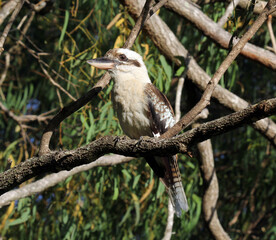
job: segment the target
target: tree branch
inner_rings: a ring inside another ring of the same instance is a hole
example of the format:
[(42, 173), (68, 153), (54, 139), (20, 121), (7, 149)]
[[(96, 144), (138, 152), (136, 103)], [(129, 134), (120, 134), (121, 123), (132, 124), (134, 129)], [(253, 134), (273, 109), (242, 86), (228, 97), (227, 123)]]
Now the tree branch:
[(7, 16), (13, 11), (14, 11), (15, 8), (20, 0), (11, 0), (9, 1), (5, 4), (2, 6), (1, 5), (0, 14), (0, 24), (1, 26)]
[[(221, 26), (216, 23), (202, 12), (202, 11), (186, 0), (176, 0), (172, 1), (169, 1), (165, 6), (182, 16), (193, 23), (199, 29), (207, 36), (214, 40), (217, 43), (224, 48), (228, 48), (230, 40), (232, 36), (230, 33), (221, 28)], [(276, 71), (276, 55), (269, 51), (262, 48), (256, 46), (250, 43), (246, 43), (246, 44), (241, 53), (244, 56), (248, 58), (258, 62)], [(239, 40), (238, 38), (233, 41), (234, 46)]]
[[(256, 1), (254, 7), (253, 12), (257, 14), (260, 14), (263, 10), (267, 3), (268, 2), (264, 1), (258, 0), (260, 1)], [(239, 5), (242, 8), (247, 9), (249, 4), (250, 4), (251, 0), (240, 0)], [(275, 12), (271, 14), (272, 16), (276, 17), (276, 12)]]
[(18, 0), (17, 3), (17, 4), (13, 13), (9, 20), (9, 21), (4, 29), (4, 30), (1, 37), (0, 38), (0, 57), (1, 55), (4, 50), (3, 46), (4, 46), (5, 41), (7, 37), (13, 23), (16, 17), (20, 11), (25, 1), (26, 0)]
[(238, 4), (239, 4), (240, 0), (232, 0), (229, 4), (224, 14), (219, 20), (217, 23), (220, 27), (223, 27), (228, 20), (228, 19), (232, 14), (232, 13)]
[(273, 49), (273, 50), (276, 55), (276, 41), (272, 26), (272, 17), (271, 15), (268, 17), (267, 24), (270, 36)]
[(193, 121), (193, 120), (206, 106), (210, 104), (210, 101), (213, 91), (223, 75), (238, 55), (241, 51), (245, 45), (254, 35), (266, 20), (268, 18), (270, 10), (270, 2), (274, 1), (270, 1), (267, 5), (264, 10), (259, 16), (254, 23), (238, 42), (232, 49), (228, 55), (224, 60), (212, 78), (208, 83), (206, 88), (199, 102), (178, 122), (171, 128), (166, 132), (159, 137), (162, 138), (168, 138), (176, 135), (177, 134)]
[(230, 240), (230, 238), (221, 225), (217, 213), (216, 207), (219, 194), (219, 190), (218, 181), (215, 170), (213, 153), (211, 141), (210, 139), (205, 141), (197, 144), (197, 147), (199, 152), (201, 167), (202, 176), (205, 184), (205, 190), (203, 198), (203, 210), (205, 222), (208, 224), (208, 227), (216, 240)]
[(35, 182), (26, 185), (18, 189), (12, 190), (0, 196), (0, 208), (8, 204), (13, 201), (30, 196), (34, 194), (40, 193), (64, 180), (69, 177), (81, 172), (89, 170), (96, 167), (105, 166), (111, 166), (124, 163), (131, 161), (134, 157), (127, 157), (119, 155), (107, 155), (102, 157), (101, 157), (94, 161), (94, 162), (76, 167), (69, 171), (63, 171), (56, 173), (50, 174), (43, 178)]
[[(155, 15), (145, 24), (145, 29), (150, 37), (154, 43), (163, 53), (167, 57), (172, 61), (176, 61), (177, 65), (181, 65), (181, 62), (174, 57), (181, 56), (189, 60), (187, 75), (188, 79), (192, 81), (200, 90), (205, 90), (207, 84), (210, 80), (209, 76), (196, 62), (185, 48), (179, 41), (174, 34), (159, 16)], [(216, 99), (219, 103), (230, 109), (234, 111), (239, 111), (247, 107), (249, 103), (219, 85), (217, 85), (213, 92), (212, 97)], [(276, 147), (276, 124), (272, 120), (268, 119), (263, 119), (252, 125), (257, 130), (264, 136)], [(124, 0), (124, 4), (127, 5), (129, 10), (131, 14), (137, 17), (140, 8), (137, 1), (131, 0)]]
[(174, 218), (174, 210), (170, 199), (168, 199), (168, 210), (167, 223), (164, 235), (162, 239), (163, 240), (170, 240), (171, 238), (173, 228)]
[(253, 122), (276, 113), (276, 98), (273, 99), (265, 100), (255, 105), (249, 107), (239, 112), (231, 114), (222, 118), (203, 124), (179, 136), (169, 139), (163, 139), (149, 138), (142, 140), (127, 139), (126, 137), (117, 137), (109, 136), (103, 137), (83, 147), (69, 151), (58, 151), (47, 154), (40, 157), (34, 157), (0, 174), (0, 195), (8, 191), (29, 179), (46, 172), (56, 172), (62, 170), (70, 170), (75, 167), (92, 162), (101, 156), (108, 153), (116, 153), (121, 155), (134, 156), (141, 156), (152, 155), (157, 156), (168, 155), (173, 155), (177, 153), (186, 153), (191, 146), (197, 143), (231, 130), (245, 124)]

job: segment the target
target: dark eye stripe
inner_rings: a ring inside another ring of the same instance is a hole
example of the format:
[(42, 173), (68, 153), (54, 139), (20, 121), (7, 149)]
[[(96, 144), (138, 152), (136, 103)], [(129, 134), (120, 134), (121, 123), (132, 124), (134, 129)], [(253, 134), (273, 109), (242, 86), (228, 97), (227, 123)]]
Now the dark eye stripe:
[(141, 67), (140, 63), (136, 60), (129, 60), (129, 62), (130, 62), (137, 67)]

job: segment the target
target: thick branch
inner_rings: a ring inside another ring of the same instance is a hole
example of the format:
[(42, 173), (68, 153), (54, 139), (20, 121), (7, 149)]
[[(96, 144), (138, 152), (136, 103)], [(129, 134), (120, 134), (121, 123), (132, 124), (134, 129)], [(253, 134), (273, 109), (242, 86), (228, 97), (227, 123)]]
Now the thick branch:
[[(169, 1), (165, 6), (171, 9), (180, 15), (184, 17), (190, 21), (207, 36), (214, 40), (217, 43), (224, 48), (228, 48), (230, 40), (232, 36), (230, 33), (221, 28), (221, 26), (216, 23), (202, 12), (202, 11), (186, 0), (175, 0), (173, 1)], [(244, 56), (260, 63), (272, 69), (276, 70), (276, 55), (269, 51), (249, 43), (248, 42), (240, 53)], [(237, 43), (239, 39), (234, 39), (233, 45)]]
[(53, 152), (39, 157), (34, 157), (0, 174), (0, 195), (8, 191), (31, 178), (46, 172), (56, 172), (62, 170), (69, 170), (75, 167), (92, 162), (101, 156), (107, 153), (115, 153), (123, 155), (133, 156), (142, 155), (140, 156), (153, 155), (159, 156), (162, 155), (173, 155), (177, 153), (183, 153), (187, 152), (188, 148), (192, 145), (210, 138), (211, 137), (231, 130), (244, 124), (253, 122), (276, 113), (276, 98), (262, 101), (258, 104), (251, 106), (239, 112), (231, 114), (225, 117), (203, 124), (202, 125), (174, 138), (161, 140), (154, 138), (147, 138), (142, 141), (129, 139), (122, 137), (121, 138), (110, 136), (101, 138), (83, 147), (74, 150), (68, 151)]

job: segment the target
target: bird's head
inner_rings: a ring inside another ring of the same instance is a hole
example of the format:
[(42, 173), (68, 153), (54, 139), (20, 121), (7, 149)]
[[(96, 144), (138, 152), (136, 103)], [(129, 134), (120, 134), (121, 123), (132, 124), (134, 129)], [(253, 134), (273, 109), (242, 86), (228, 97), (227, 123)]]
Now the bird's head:
[(115, 78), (115, 81), (121, 79), (129, 79), (133, 77), (139, 78), (143, 81), (150, 82), (148, 75), (146, 67), (141, 56), (137, 53), (131, 50), (122, 48), (117, 49), (112, 49), (107, 52), (104, 57), (89, 60), (86, 62), (97, 68), (101, 69), (108, 70), (111, 76)]

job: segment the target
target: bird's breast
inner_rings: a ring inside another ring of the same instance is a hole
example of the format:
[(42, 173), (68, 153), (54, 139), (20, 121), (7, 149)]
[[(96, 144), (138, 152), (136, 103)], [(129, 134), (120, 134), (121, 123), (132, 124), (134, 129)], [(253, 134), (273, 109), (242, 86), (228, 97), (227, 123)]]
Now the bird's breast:
[(148, 118), (146, 113), (147, 107), (147, 101), (145, 93), (143, 84), (139, 83), (134, 83), (130, 81), (123, 84), (114, 83), (113, 92), (113, 96), (112, 96), (114, 108), (118, 118), (121, 126), (125, 134), (132, 138), (138, 139), (142, 136), (153, 136), (150, 127), (150, 122)]

